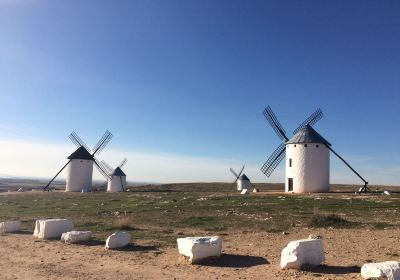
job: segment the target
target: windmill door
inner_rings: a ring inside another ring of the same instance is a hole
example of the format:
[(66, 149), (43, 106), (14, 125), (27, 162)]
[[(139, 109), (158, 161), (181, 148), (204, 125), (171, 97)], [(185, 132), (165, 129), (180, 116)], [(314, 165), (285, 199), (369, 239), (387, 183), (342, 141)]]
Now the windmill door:
[(293, 191), (293, 178), (288, 178), (288, 191)]

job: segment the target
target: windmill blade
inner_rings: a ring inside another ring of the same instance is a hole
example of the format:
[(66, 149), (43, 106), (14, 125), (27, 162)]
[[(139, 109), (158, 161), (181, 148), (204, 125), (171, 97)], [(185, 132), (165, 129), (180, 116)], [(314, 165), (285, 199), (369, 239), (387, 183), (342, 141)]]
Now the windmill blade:
[(321, 109), (319, 108), (313, 113), (304, 121), (293, 131), (293, 134), (297, 134), (296, 133), (307, 125), (311, 125), (312, 126), (317, 122), (323, 117), (323, 113)]
[(245, 167), (245, 166), (244, 164), (238, 175), (239, 178), (241, 176), (243, 171)]
[(88, 151), (90, 151), (89, 147), (86, 144), (76, 133), (74, 130), (69, 136), (69, 138), (78, 148), (82, 146)]
[(264, 164), (261, 169), (262, 172), (268, 177), (272, 174), (275, 169), (279, 164), (285, 156), (286, 152), (286, 145), (283, 143), (279, 145), (268, 159)]
[(98, 159), (94, 158), (95, 160), (95, 165), (98, 170), (107, 180), (111, 180), (111, 176), (107, 173), (106, 169)]
[(239, 177), (237, 173), (231, 168), (230, 169), (231, 173), (237, 178)]
[(101, 161), (101, 162), (108, 174), (112, 174), (113, 170), (113, 168), (104, 160)]
[(239, 178), (238, 174), (231, 168), (230, 169), (231, 173), (235, 176), (235, 180), (231, 183), (234, 184), (235, 184)]
[(279, 122), (277, 118), (273, 112), (270, 106), (266, 106), (268, 107), (264, 109), (263, 114), (280, 139), (285, 141), (289, 140), (287, 136), (286, 137), (286, 132), (283, 128), (281, 124)]
[(119, 165), (120, 169), (121, 168), (126, 164), (128, 160), (127, 160), (125, 157)]
[(43, 191), (49, 191), (51, 190), (50, 187), (51, 184), (56, 178), (65, 168), (71, 161), (70, 159), (56, 174), (43, 189)]
[(109, 142), (113, 136), (113, 134), (109, 131), (107, 130), (103, 135), (99, 141), (98, 142), (93, 149), (93, 155), (100, 154), (101, 152)]

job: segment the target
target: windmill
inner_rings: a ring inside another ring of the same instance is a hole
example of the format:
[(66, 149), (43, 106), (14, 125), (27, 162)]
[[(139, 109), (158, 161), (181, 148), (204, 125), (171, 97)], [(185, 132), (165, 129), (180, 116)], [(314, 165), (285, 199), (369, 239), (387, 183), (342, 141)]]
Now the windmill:
[(236, 173), (231, 167), (230, 170), (233, 175), (234, 175), (235, 179), (233, 183), (236, 183), (237, 185), (237, 189), (238, 191), (242, 191), (244, 189), (248, 189), (250, 185), (256, 190), (255, 186), (251, 183), (250, 179), (243, 173), (245, 166), (244, 164), (239, 173)]
[(66, 181), (66, 192), (72, 192), (91, 191), (92, 187), (93, 163), (103, 175), (107, 174), (105, 168), (102, 164), (95, 156), (102, 152), (113, 136), (112, 133), (107, 130), (91, 151), (83, 140), (73, 131), (69, 136), (69, 139), (79, 148), (68, 157), (68, 161), (50, 181), (44, 188), (44, 190), (51, 191), (50, 185), (63, 170), (68, 166), (68, 171)]
[[(122, 171), (122, 167), (127, 163), (127, 159), (126, 158), (114, 169), (106, 162), (103, 159), (101, 163), (104, 167), (106, 171), (106, 174), (103, 174), (108, 182), (107, 187), (107, 192), (122, 192), (126, 190), (127, 183), (126, 178), (126, 174)], [(97, 166), (95, 166), (99, 169), (101, 167)]]
[(348, 167), (364, 182), (364, 186), (360, 189), (360, 193), (368, 191), (367, 184), (369, 183), (357, 172), (337, 153), (333, 150), (330, 143), (311, 127), (323, 117), (323, 113), (319, 108), (298, 126), (293, 132), (293, 136), (289, 139), (285, 131), (269, 105), (263, 112), (264, 115), (278, 136), (283, 142), (279, 145), (263, 165), (261, 170), (268, 178), (286, 155), (286, 159), (285, 192), (292, 192), (300, 193), (311, 192), (330, 192), (329, 178), (330, 168), (329, 163), (330, 151), (340, 159)]

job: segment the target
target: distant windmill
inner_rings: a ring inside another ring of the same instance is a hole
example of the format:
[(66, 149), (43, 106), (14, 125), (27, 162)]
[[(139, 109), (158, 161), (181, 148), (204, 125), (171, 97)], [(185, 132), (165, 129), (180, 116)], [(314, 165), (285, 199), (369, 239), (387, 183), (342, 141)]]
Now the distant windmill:
[(66, 181), (66, 191), (69, 192), (91, 191), (92, 187), (93, 162), (103, 175), (107, 174), (104, 166), (99, 162), (95, 156), (101, 153), (113, 136), (112, 133), (107, 130), (91, 151), (83, 140), (73, 131), (69, 136), (70, 140), (79, 148), (68, 157), (68, 161), (54, 177), (50, 181), (44, 188), (44, 190), (50, 191), (50, 185), (63, 170), (69, 165)]
[[(107, 192), (122, 192), (126, 190), (127, 183), (126, 178), (126, 174), (122, 171), (122, 167), (127, 163), (127, 159), (126, 158), (114, 169), (106, 162), (103, 159), (102, 164), (105, 168), (107, 173), (103, 174), (108, 182), (107, 187)], [(101, 167), (97, 166), (95, 167), (99, 168)]]
[(368, 182), (358, 173), (340, 156), (331, 148), (331, 144), (326, 140), (311, 127), (322, 118), (323, 114), (319, 108), (297, 127), (293, 133), (294, 135), (290, 140), (286, 135), (285, 131), (273, 112), (270, 105), (262, 112), (278, 136), (283, 142), (279, 145), (261, 168), (264, 174), (268, 177), (272, 174), (275, 169), (286, 155), (286, 169), (285, 192), (305, 193), (310, 192), (330, 192), (329, 177), (330, 177), (329, 150), (342, 161), (364, 182), (364, 186), (359, 192), (365, 192), (368, 190), (367, 186)]
[(243, 173), (245, 166), (244, 164), (243, 166), (239, 173), (236, 173), (231, 167), (230, 170), (231, 172), (234, 176), (236, 181), (232, 182), (237, 184), (237, 189), (238, 191), (242, 191), (244, 189), (249, 189), (250, 184), (255, 189), (256, 189), (254, 185), (253, 185), (248, 177)]

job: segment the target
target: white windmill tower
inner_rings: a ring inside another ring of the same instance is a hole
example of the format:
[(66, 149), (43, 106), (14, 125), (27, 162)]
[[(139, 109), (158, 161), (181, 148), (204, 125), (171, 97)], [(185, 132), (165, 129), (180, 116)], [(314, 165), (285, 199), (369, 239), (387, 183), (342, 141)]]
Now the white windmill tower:
[(107, 192), (121, 192), (125, 191), (127, 186), (126, 175), (122, 170), (122, 167), (127, 163), (127, 159), (126, 158), (114, 169), (106, 162), (103, 159), (102, 163), (105, 168), (107, 172), (107, 176), (104, 177), (107, 179)]
[(330, 176), (330, 155), (329, 151), (331, 151), (341, 160), (364, 182), (364, 186), (360, 191), (366, 192), (368, 182), (358, 173), (340, 156), (332, 149), (331, 144), (312, 128), (315, 123), (321, 119), (323, 114), (319, 108), (294, 130), (292, 138), (288, 138), (285, 132), (269, 105), (263, 113), (272, 127), (283, 142), (279, 145), (261, 168), (264, 174), (268, 177), (270, 176), (286, 154), (286, 160), (285, 191), (297, 193), (326, 192), (330, 192), (330, 186), (329, 182)]
[(255, 186), (251, 183), (250, 179), (243, 173), (245, 166), (244, 164), (243, 166), (239, 173), (236, 173), (231, 167), (230, 169), (231, 173), (235, 176), (235, 180), (236, 181), (232, 182), (237, 184), (237, 190), (240, 191), (249, 189), (250, 185), (253, 186), (254, 190), (256, 190)]
[(95, 156), (99, 154), (105, 147), (113, 136), (108, 130), (105, 133), (91, 151), (80, 137), (74, 132), (69, 135), (70, 140), (79, 148), (68, 157), (68, 161), (54, 177), (50, 181), (44, 188), (44, 190), (51, 190), (50, 185), (63, 170), (68, 166), (68, 170), (66, 180), (66, 187), (65, 191), (70, 192), (81, 192), (91, 191), (92, 187), (93, 163), (97, 166), (102, 174), (106, 173), (105, 169)]

